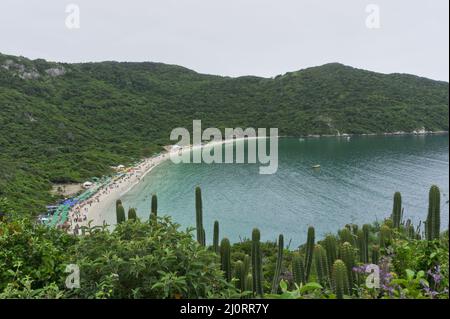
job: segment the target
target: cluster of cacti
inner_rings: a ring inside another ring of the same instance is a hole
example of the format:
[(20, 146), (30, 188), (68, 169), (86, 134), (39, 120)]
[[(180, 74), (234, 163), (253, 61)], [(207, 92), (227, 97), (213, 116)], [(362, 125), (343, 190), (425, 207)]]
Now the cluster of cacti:
[(369, 234), (370, 230), (369, 229), (369, 225), (365, 224), (367, 225), (363, 225), (362, 229), (358, 230), (357, 237), (358, 246), (359, 254), (359, 260), (363, 263), (368, 263), (369, 259)]
[(284, 244), (284, 238), (282, 234), (279, 235), (278, 244), (278, 249), (276, 265), (272, 285), (272, 293), (274, 294), (278, 292), (280, 278), (282, 265), (283, 256)]
[(152, 220), (156, 220), (157, 216), (157, 195), (155, 194), (153, 194), (151, 200), (151, 212), (150, 217)]
[(228, 282), (230, 282), (232, 277), (231, 260), (231, 247), (230, 242), (227, 238), (223, 238), (221, 242), (220, 248), (221, 266), (221, 270), (224, 272), (225, 278)]
[(427, 240), (431, 240), (438, 239), (440, 234), (440, 192), (439, 188), (435, 185), (430, 188), (429, 195), (429, 202), (428, 213), (425, 226), (425, 231)]
[(343, 299), (344, 295), (350, 295), (350, 289), (346, 264), (341, 260), (339, 259), (334, 262), (333, 266), (332, 275), (332, 283), (333, 289), (337, 299)]
[(338, 232), (338, 233), (340, 240), (341, 243), (348, 242), (352, 244), (354, 244), (354, 236), (350, 228), (348, 227), (346, 227), (344, 228)]
[(251, 260), (249, 255), (245, 255), (244, 259), (245, 260), (241, 261), (240, 260), (235, 263), (235, 274), (234, 276), (236, 279), (235, 285), (237, 289), (238, 289), (242, 292), (247, 291), (252, 291), (252, 277), (249, 273)]
[(261, 250), (260, 245), (260, 232), (256, 227), (252, 232), (252, 277), (253, 282), (252, 287), (255, 294), (262, 297), (264, 293), (263, 289), (262, 258)]
[(197, 240), (200, 245), (204, 246), (206, 245), (205, 232), (204, 228), (203, 227), (203, 219), (202, 198), (201, 191), (200, 187), (196, 187), (195, 191), (195, 195), (196, 217), (196, 224)]
[(126, 221), (125, 209), (124, 208), (121, 201), (119, 199), (116, 203), (116, 214), (117, 224), (119, 224)]
[(394, 193), (393, 208), (391, 218), (393, 222), (393, 227), (397, 229), (399, 229), (401, 224), (402, 218), (402, 200), (401, 193), (399, 192)]
[(292, 272), (294, 281), (297, 285), (304, 284), (305, 282), (305, 268), (303, 260), (299, 254), (295, 254), (293, 257), (292, 264)]
[(330, 273), (331, 275), (332, 266), (337, 258), (337, 248), (338, 246), (336, 237), (330, 234), (328, 234), (325, 238), (323, 242), (326, 252), (328, 263), (330, 269)]
[(313, 260), (313, 256), (315, 241), (315, 231), (314, 227), (310, 226), (308, 229), (306, 247), (304, 265), (305, 263), (305, 281), (308, 282), (310, 276), (312, 265)]
[(214, 222), (213, 237), (213, 251), (218, 254), (219, 252), (219, 222), (217, 221)]
[(128, 220), (135, 220), (136, 222), (137, 218), (137, 213), (135, 208), (130, 207), (128, 211)]
[(319, 282), (326, 285), (326, 284), (330, 282), (330, 273), (326, 251), (320, 244), (316, 244), (314, 248), (314, 253), (315, 267), (318, 279)]
[(377, 245), (373, 245), (371, 249), (372, 256), (371, 257), (372, 260), (372, 264), (376, 264), (376, 266), (379, 262), (380, 251), (380, 247)]
[(379, 233), (379, 243), (380, 247), (386, 247), (390, 244), (392, 236), (392, 231), (390, 227), (386, 224), (382, 224), (384, 225), (381, 225)]
[(350, 243), (346, 242), (341, 245), (340, 250), (340, 258), (344, 263), (346, 267), (347, 271), (348, 284), (350, 288), (353, 287), (354, 280), (353, 269), (356, 263), (355, 260), (355, 251), (353, 247)]

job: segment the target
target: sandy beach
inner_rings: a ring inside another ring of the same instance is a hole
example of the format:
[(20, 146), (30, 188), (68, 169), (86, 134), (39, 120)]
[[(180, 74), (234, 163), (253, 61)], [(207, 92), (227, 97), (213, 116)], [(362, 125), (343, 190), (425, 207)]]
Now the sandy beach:
[(172, 155), (181, 154), (199, 149), (212, 147), (219, 144), (221, 145), (241, 141), (247, 139), (258, 139), (258, 137), (252, 137), (250, 138), (240, 138), (224, 140), (220, 142), (215, 141), (202, 145), (191, 145), (173, 150), (164, 152), (157, 156), (147, 158), (140, 162), (137, 166), (129, 168), (123, 175), (114, 178), (106, 185), (100, 187), (93, 196), (85, 201), (79, 203), (72, 208), (69, 213), (69, 223), (70, 225), (69, 232), (79, 234), (79, 227), (86, 226), (90, 223), (91, 226), (102, 226), (107, 220), (107, 214), (112, 214), (109, 210), (114, 203), (140, 182), (142, 178), (154, 169), (158, 165), (165, 161), (170, 159)]

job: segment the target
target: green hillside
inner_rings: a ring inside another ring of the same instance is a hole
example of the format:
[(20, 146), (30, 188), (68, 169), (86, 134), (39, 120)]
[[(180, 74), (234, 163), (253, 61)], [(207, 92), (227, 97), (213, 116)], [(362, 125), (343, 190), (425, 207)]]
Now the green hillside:
[(0, 197), (7, 197), (19, 211), (36, 213), (51, 199), (48, 191), (52, 182), (70, 182), (107, 173), (110, 166), (153, 154), (169, 143), (169, 133), (175, 126), (192, 127), (192, 119), (201, 119), (204, 127), (278, 127), (280, 135), (293, 135), (351, 133), (373, 133), (416, 130), (423, 128), (435, 131), (448, 129), (448, 83), (435, 81), (410, 75), (396, 74), (387, 75), (357, 69), (339, 64), (328, 64), (278, 76), (272, 79), (253, 77), (231, 78), (200, 74), (182, 67), (155, 63), (124, 63), (110, 62), (75, 64), (53, 63), (0, 54)]

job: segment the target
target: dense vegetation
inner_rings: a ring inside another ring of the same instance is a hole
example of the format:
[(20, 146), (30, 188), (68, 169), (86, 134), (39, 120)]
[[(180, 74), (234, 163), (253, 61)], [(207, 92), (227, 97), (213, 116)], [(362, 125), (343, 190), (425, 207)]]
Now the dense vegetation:
[(427, 130), (448, 130), (448, 83), (429, 80), (409, 75), (395, 74), (387, 75), (361, 70), (338, 64), (328, 64), (278, 76), (272, 79), (253, 77), (231, 78), (200, 74), (182, 67), (155, 63), (121, 63), (113, 62), (74, 64), (61, 64), (0, 54), (0, 197), (7, 197), (18, 212), (35, 213), (43, 210), (43, 205), (51, 200), (49, 193), (50, 183), (78, 181), (107, 173), (112, 165), (129, 162), (141, 157), (153, 154), (169, 143), (169, 132), (179, 126), (191, 128), (193, 119), (201, 119), (204, 127), (278, 127), (280, 135), (293, 135), (351, 133), (372, 133), (416, 130), (423, 128)]
[[(336, 234), (329, 234), (316, 242), (314, 227), (309, 227), (307, 242), (293, 251), (285, 248), (282, 235), (274, 242), (261, 242), (258, 228), (253, 230), (251, 239), (231, 245), (225, 236), (218, 246), (219, 222), (215, 223), (212, 245), (207, 245), (203, 228), (197, 232), (197, 241), (194, 240), (192, 230), (182, 231), (167, 217), (158, 216), (156, 196), (148, 220), (139, 220), (131, 209), (126, 218), (121, 201), (117, 203), (118, 226), (112, 231), (102, 227), (85, 227), (83, 236), (71, 236), (61, 231), (34, 224), (9, 209), (8, 217), (0, 222), (0, 298), (239, 298), (243, 297), (286, 298), (373, 298), (448, 298), (449, 246), (448, 230), (440, 233), (440, 190), (435, 186), (430, 189), (429, 209), (424, 227), (413, 226), (410, 221), (404, 219), (400, 193), (395, 194), (392, 215), (381, 223), (361, 226), (349, 224)], [(65, 289), (67, 264), (77, 264), (80, 270), (80, 288)], [(379, 286), (368, 286), (367, 279), (374, 264), (379, 267)], [(202, 225), (201, 191), (196, 191), (197, 225)], [(8, 207), (9, 203), (3, 200), (2, 207)]]

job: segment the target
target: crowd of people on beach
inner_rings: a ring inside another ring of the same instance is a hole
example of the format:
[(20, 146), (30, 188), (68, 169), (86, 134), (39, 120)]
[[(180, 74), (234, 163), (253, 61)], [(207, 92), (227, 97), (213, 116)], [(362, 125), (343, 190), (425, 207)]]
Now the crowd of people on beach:
[[(91, 187), (98, 187), (92, 196), (86, 200), (78, 203), (71, 208), (68, 220), (63, 228), (77, 236), (82, 233), (82, 226), (87, 226), (89, 221), (94, 219), (95, 210), (94, 206), (107, 199), (116, 201), (121, 195), (123, 193), (140, 181), (150, 170), (166, 158), (167, 154), (161, 154), (155, 157), (144, 160), (136, 166), (128, 169), (113, 178), (110, 182), (105, 185), (95, 185)], [(106, 223), (104, 219), (102, 223)]]

